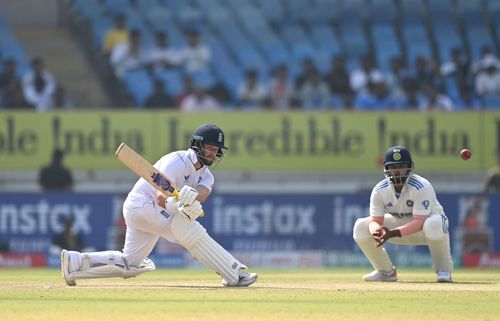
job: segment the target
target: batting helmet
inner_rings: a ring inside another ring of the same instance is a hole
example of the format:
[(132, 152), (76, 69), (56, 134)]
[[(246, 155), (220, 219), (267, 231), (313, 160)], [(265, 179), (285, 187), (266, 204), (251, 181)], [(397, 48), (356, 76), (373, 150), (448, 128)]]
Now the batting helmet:
[(222, 130), (218, 126), (211, 124), (204, 124), (197, 128), (193, 133), (191, 139), (191, 143), (190, 147), (195, 151), (200, 161), (203, 165), (210, 166), (214, 162), (207, 160), (205, 154), (204, 145), (210, 145), (214, 146), (219, 147), (217, 154), (218, 163), (221, 159), (223, 157), (223, 153), (222, 149), (228, 149), (224, 144), (225, 136)]
[[(384, 173), (386, 177), (390, 179), (393, 183), (397, 185), (405, 183), (408, 177), (413, 169), (414, 164), (410, 153), (406, 147), (400, 146), (391, 146), (387, 151), (384, 158)], [(406, 165), (406, 168), (390, 169), (390, 165), (394, 165), (397, 164), (402, 164)]]

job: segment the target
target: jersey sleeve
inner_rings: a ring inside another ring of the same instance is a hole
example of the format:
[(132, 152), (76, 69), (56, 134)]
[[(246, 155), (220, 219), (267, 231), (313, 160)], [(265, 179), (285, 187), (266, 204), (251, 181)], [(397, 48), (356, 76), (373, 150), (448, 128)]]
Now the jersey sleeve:
[(370, 199), (370, 216), (384, 216), (385, 212), (385, 206), (380, 194), (380, 190), (376, 190), (374, 189), (371, 194)]
[(413, 215), (423, 215), (428, 216), (431, 212), (431, 206), (434, 199), (436, 198), (434, 190), (432, 186), (429, 185), (424, 188), (418, 190), (414, 198), (413, 211)]
[(214, 185), (214, 177), (212, 173), (210, 171), (206, 170), (204, 174), (200, 177), (201, 179), (199, 183), (199, 185), (203, 185), (204, 186), (210, 190), (211, 193)]
[(182, 180), (181, 177), (183, 172), (184, 174), (184, 169), (185, 165), (181, 160), (176, 157), (175, 158), (169, 157), (164, 157), (154, 164), (154, 167), (161, 171), (167, 178), (171, 180), (175, 188), (180, 189)]

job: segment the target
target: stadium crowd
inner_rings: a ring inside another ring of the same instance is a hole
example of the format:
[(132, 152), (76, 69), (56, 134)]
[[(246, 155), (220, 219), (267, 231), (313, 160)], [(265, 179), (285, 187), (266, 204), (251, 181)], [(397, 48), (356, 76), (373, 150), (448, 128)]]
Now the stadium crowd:
[[(103, 19), (113, 19), (113, 24), (106, 29), (98, 45), (117, 81), (126, 86), (137, 108), (161, 108), (185, 111), (238, 109), (313, 110), (343, 109), (352, 110), (400, 110), (441, 111), (490, 109), (500, 107), (500, 62), (494, 48), (489, 44), (483, 45), (480, 56), (475, 58), (463, 47), (450, 48), (449, 56), (439, 61), (423, 52), (412, 56), (400, 54), (389, 56), (387, 62), (375, 59), (375, 52), (359, 53), (356, 61), (345, 53), (331, 54), (328, 61), (319, 62), (311, 56), (304, 55), (300, 64), (297, 59), (292, 72), (290, 64), (268, 64), (266, 69), (249, 66), (237, 66), (244, 73), (244, 77), (232, 77), (229, 82), (216, 75), (219, 62), (222, 69), (223, 59), (214, 50), (213, 39), (204, 39), (204, 33), (195, 28), (182, 28), (183, 42), (173, 45), (170, 40), (179, 36), (170, 34), (168, 28), (158, 30), (145, 28), (141, 23), (127, 21), (131, 16), (130, 11), (126, 15), (112, 6), (115, 1), (102, 0), (87, 2), (75, 1), (86, 8), (95, 2), (99, 8), (107, 6), (108, 10), (102, 12)], [(2, 108), (31, 108), (40, 111), (56, 108), (73, 108), (71, 101), (66, 97), (64, 87), (57, 84), (50, 72), (44, 68), (42, 57), (33, 58), (30, 71), (21, 77), (16, 76), (16, 57), (1, 57), (3, 62), (0, 77), (0, 104)], [(121, 1), (130, 5), (130, 9), (140, 11), (141, 1)]]

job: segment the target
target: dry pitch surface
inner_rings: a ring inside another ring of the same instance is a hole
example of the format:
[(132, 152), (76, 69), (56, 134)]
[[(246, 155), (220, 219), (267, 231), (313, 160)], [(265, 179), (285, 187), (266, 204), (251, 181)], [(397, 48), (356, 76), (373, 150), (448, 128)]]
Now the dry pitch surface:
[(400, 282), (395, 283), (367, 283), (360, 280), (361, 275), (370, 271), (366, 269), (289, 270), (259, 270), (259, 282), (248, 288), (223, 288), (215, 274), (206, 270), (159, 270), (131, 279), (107, 279), (83, 280), (75, 287), (67, 287), (63, 281), (58, 270), (44, 269), (29, 270), (0, 270), (0, 321), (39, 320), (121, 320), (179, 320), (223, 320), (237, 321), (242, 320), (390, 320), (441, 320), (500, 320), (500, 270), (459, 270), (454, 273), (455, 284), (439, 284), (434, 282), (434, 275), (429, 269), (415, 270), (399, 269)]

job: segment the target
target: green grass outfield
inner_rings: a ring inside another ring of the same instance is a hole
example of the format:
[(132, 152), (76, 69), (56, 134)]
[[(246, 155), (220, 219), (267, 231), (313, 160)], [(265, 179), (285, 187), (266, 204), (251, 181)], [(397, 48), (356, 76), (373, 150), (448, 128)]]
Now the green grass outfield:
[(208, 270), (186, 270), (162, 269), (131, 279), (105, 279), (81, 280), (76, 288), (66, 286), (58, 270), (50, 269), (16, 270), (0, 269), (0, 321), (39, 320), (55, 320), (59, 321), (86, 320), (118, 321), (155, 320), (219, 320), (237, 321), (242, 320), (343, 320), (384, 320), (388, 321), (437, 320), (500, 320), (500, 269), (478, 270), (457, 270), (453, 275), (455, 284), (436, 284), (434, 273), (429, 269), (413, 270), (401, 268), (398, 272), (400, 281), (396, 283), (367, 283), (361, 281), (361, 275), (369, 269), (279, 270), (259, 270), (259, 281), (248, 288), (225, 288), (220, 285), (219, 277)]

